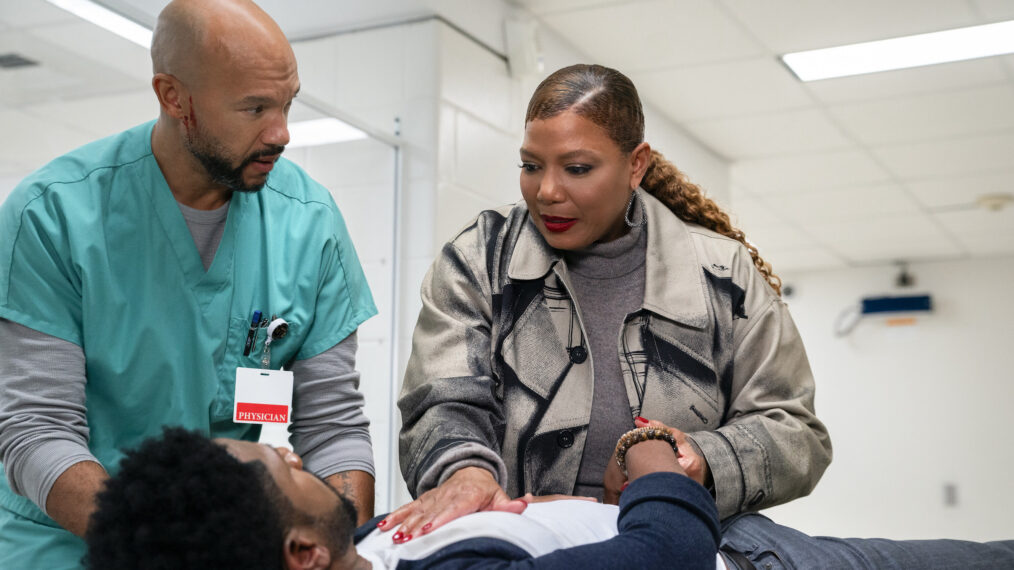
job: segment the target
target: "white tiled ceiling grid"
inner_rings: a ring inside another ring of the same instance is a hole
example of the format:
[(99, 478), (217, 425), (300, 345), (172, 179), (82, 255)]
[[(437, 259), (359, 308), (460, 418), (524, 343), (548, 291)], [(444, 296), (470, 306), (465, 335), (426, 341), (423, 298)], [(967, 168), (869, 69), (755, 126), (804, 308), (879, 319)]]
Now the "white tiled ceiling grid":
[[(517, 4), (590, 56), (588, 60), (616, 67), (632, 77), (643, 97), (731, 163), (734, 219), (778, 270), (799, 270), (909, 260), (1014, 254), (1014, 206), (993, 213), (975, 205), (979, 195), (1014, 191), (1014, 55), (803, 84), (781, 65), (776, 56), (787, 52), (1014, 19), (1014, 3), (1007, 0), (677, 0), (518, 0)], [(42, 66), (0, 71), (0, 121), (7, 136), (0, 139), (0, 178), (23, 172), (94, 137), (153, 117), (157, 108), (148, 86), (150, 67), (145, 50), (38, 0), (0, 0), (0, 53), (16, 52), (41, 62)], [(386, 0), (365, 11), (363, 4), (345, 1), (295, 5), (263, 0), (292, 37), (353, 27), (356, 19), (376, 21), (437, 10), (453, 21), (454, 2), (447, 0)], [(164, 1), (160, 0), (118, 0), (105, 3), (150, 25)]]

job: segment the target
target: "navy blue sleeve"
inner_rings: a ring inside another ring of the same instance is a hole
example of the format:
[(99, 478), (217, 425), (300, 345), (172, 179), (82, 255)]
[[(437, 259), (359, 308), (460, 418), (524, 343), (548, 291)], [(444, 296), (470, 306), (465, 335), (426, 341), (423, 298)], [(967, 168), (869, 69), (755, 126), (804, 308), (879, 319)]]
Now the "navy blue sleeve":
[(669, 568), (714, 570), (720, 537), (720, 530), (716, 506), (710, 494), (700, 485), (685, 476), (669, 473), (655, 473), (636, 479), (621, 496), (617, 536), (609, 540), (556, 551), (534, 559), (520, 549), (503, 541), (487, 539), (468, 540), (451, 546), (423, 560), (405, 561), (398, 565), (398, 569), (554, 569), (597, 570)]

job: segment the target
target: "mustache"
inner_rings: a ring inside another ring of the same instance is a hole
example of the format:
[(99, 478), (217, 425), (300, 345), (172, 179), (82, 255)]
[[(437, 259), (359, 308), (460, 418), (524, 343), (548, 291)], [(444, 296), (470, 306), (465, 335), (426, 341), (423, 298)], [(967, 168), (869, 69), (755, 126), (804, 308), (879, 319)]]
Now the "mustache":
[(246, 163), (268, 157), (276, 156), (281, 154), (284, 152), (285, 146), (277, 145), (271, 145), (266, 148), (249, 155), (245, 161)]

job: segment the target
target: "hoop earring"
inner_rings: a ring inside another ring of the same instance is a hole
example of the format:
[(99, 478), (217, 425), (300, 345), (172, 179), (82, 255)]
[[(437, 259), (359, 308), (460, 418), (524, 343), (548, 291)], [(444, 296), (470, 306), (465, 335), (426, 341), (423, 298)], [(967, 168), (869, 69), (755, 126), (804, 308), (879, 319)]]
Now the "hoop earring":
[[(644, 226), (646, 223), (646, 210), (644, 204), (638, 196), (636, 191), (633, 191), (627, 205), (625, 212), (624, 221), (630, 228), (634, 228)], [(636, 222), (632, 219), (633, 210), (638, 209), (638, 205), (640, 205), (640, 220)]]

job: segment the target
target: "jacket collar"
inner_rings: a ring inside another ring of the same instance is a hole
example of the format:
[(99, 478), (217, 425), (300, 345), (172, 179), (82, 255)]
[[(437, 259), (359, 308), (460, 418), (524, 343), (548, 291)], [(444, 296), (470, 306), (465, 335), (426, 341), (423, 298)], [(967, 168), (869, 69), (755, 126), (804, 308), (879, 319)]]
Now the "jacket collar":
[[(703, 276), (692, 239), (686, 223), (681, 220), (656, 198), (639, 188), (638, 195), (645, 207), (648, 234), (647, 243), (643, 308), (666, 318), (697, 328), (704, 328), (708, 321), (706, 290)], [(508, 270), (508, 278), (522, 280), (542, 279), (562, 257), (545, 242), (526, 210), (525, 222), (515, 246)]]

